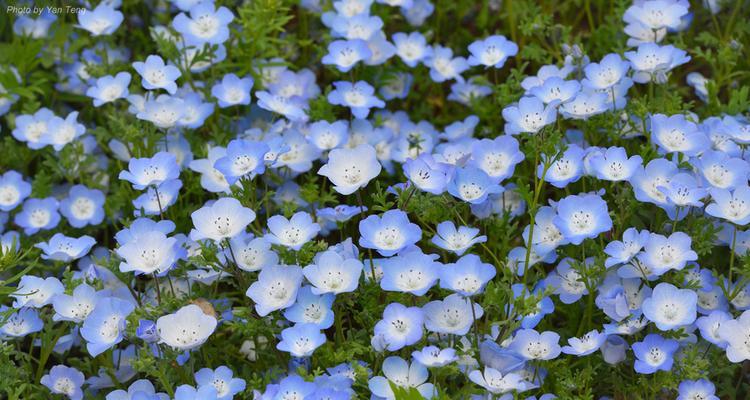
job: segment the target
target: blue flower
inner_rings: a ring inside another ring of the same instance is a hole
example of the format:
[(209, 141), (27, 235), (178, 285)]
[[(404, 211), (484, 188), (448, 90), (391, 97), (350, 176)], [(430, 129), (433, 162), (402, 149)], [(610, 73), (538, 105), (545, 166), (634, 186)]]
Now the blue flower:
[(202, 308), (195, 304), (190, 304), (181, 308), (174, 313), (163, 316), (157, 319), (156, 324), (156, 329), (160, 339), (159, 343), (163, 343), (172, 348), (179, 351), (191, 350), (203, 344), (215, 330), (217, 325), (217, 320), (214, 316), (208, 315), (204, 312)]
[(677, 29), (681, 23), (681, 19), (688, 14), (689, 3), (683, 3), (679, 1), (655, 1), (651, 2), (642, 2), (631, 5), (625, 12), (622, 19), (627, 23), (632, 23), (636, 22), (641, 24), (650, 30), (655, 31), (666, 28)]
[(677, 66), (687, 63), (691, 58), (686, 52), (671, 45), (660, 46), (654, 43), (643, 43), (638, 45), (636, 51), (631, 51), (623, 53), (630, 62), (634, 73), (632, 77), (633, 81), (640, 83), (647, 83), (651, 81), (658, 83), (665, 83), (667, 80), (667, 73)]
[(55, 295), (63, 293), (65, 289), (62, 283), (57, 278), (53, 277), (42, 278), (31, 275), (22, 276), (14, 293), (9, 295), (16, 299), (13, 303), (14, 308), (28, 307), (41, 308), (46, 305), (51, 304)]
[(679, 346), (678, 341), (671, 339), (665, 339), (661, 336), (657, 334), (648, 334), (643, 341), (637, 342), (631, 345), (636, 358), (634, 366), (636, 372), (643, 374), (652, 374), (659, 370), (667, 371), (671, 370), (674, 361), (673, 357)]
[(224, 260), (235, 262), (240, 269), (250, 272), (259, 270), (268, 266), (278, 265), (279, 256), (271, 249), (271, 243), (266, 239), (262, 237), (255, 238), (252, 234), (242, 233), (242, 232), (232, 237), (229, 241), (229, 245), (220, 256), (223, 256)]
[(432, 155), (428, 153), (423, 153), (415, 158), (408, 158), (403, 164), (403, 171), (407, 178), (418, 189), (429, 193), (438, 195), (443, 193), (447, 188), (449, 177), (452, 173), (452, 166), (447, 164), (436, 161)]
[(695, 325), (699, 330), (702, 338), (708, 342), (713, 344), (722, 349), (726, 349), (728, 342), (721, 337), (719, 329), (724, 323), (733, 320), (733, 318), (731, 314), (725, 311), (719, 310), (715, 310), (710, 312), (707, 316), (703, 316), (696, 319)]
[(177, 387), (174, 394), (174, 400), (217, 400), (217, 394), (216, 389), (212, 386), (206, 385), (197, 389), (187, 384), (184, 384)]
[[(509, 392), (516, 391), (520, 392), (527, 389), (527, 384), (522, 376), (515, 372), (511, 372), (504, 374), (496, 369), (486, 365), (483, 372), (478, 369), (471, 371), (468, 376), (471, 381), (482, 387), (488, 392), (495, 395), (504, 395), (499, 398), (505, 399), (513, 395)], [(491, 394), (489, 398), (495, 398)]]
[(132, 64), (134, 68), (142, 78), (142, 85), (146, 90), (160, 89), (164, 89), (170, 94), (175, 94), (177, 90), (177, 86), (175, 82), (181, 75), (179, 69), (172, 65), (167, 65), (161, 57), (157, 55), (149, 55), (144, 62), (139, 61)]
[[(531, 292), (522, 284), (518, 283), (511, 286), (513, 294), (513, 301), (523, 300), (535, 296), (542, 296), (528, 314), (522, 315), (517, 315), (516, 319), (521, 321), (521, 327), (525, 329), (531, 329), (537, 326), (546, 315), (553, 313), (555, 309), (554, 302), (548, 296), (543, 296), (544, 288), (543, 284), (537, 284)], [(515, 303), (510, 303), (506, 308), (508, 314), (512, 313), (515, 307)]]
[[(22, 338), (30, 334), (41, 331), (44, 327), (44, 322), (39, 316), (39, 312), (33, 308), (23, 307), (17, 311), (8, 315), (3, 321), (3, 325), (0, 325), (0, 334), (5, 337), (14, 338)], [(9, 311), (9, 307), (4, 306), (0, 306), (0, 312), (5, 313)]]
[(199, 390), (204, 386), (213, 386), (217, 393), (217, 400), (231, 400), (237, 394), (245, 390), (246, 384), (245, 380), (240, 378), (235, 378), (232, 370), (226, 366), (222, 365), (214, 370), (207, 368), (203, 368), (196, 372), (194, 376)]
[(190, 169), (201, 174), (200, 183), (202, 188), (209, 192), (216, 193), (224, 193), (231, 194), (230, 186), (226, 180), (224, 174), (214, 168), (215, 162), (226, 155), (226, 149), (222, 147), (211, 147), (208, 151), (207, 159), (194, 159), (189, 164)]
[(565, 119), (577, 119), (586, 120), (595, 115), (601, 114), (609, 109), (610, 96), (604, 93), (598, 92), (580, 92), (571, 100), (561, 105), (558, 111)]
[(481, 40), (477, 40), (469, 45), (468, 49), (471, 55), (468, 59), (468, 64), (472, 66), (482, 65), (486, 67), (502, 68), (507, 59), (516, 55), (518, 51), (518, 47), (514, 42), (507, 40), (503, 35), (493, 35)]
[(677, 166), (666, 159), (660, 158), (651, 160), (644, 168), (639, 168), (631, 177), (630, 182), (633, 188), (636, 199), (642, 202), (647, 202), (655, 204), (669, 211), (674, 210), (674, 206), (669, 203), (666, 195), (657, 188), (666, 185), (669, 181), (678, 171)]
[(564, 304), (571, 304), (576, 302), (584, 295), (588, 295), (588, 290), (583, 280), (583, 276), (571, 264), (572, 259), (568, 258), (563, 258), (559, 263), (555, 270), (549, 274), (546, 280), (546, 284), (550, 287), (554, 288), (554, 293), (558, 295), (560, 300)]
[(113, 297), (109, 297), (100, 300), (94, 309), (87, 317), (84, 321), (80, 331), (81, 336), (86, 340), (86, 346), (89, 353), (93, 358), (111, 348), (122, 341), (127, 322), (125, 318), (134, 311), (135, 307), (133, 303)]
[(82, 386), (85, 380), (85, 375), (75, 368), (62, 365), (56, 365), (51, 368), (49, 374), (42, 376), (40, 383), (49, 388), (53, 394), (61, 394), (66, 396), (72, 400), (81, 400), (83, 396)]
[(678, 396), (675, 400), (689, 400), (693, 399), (714, 400), (720, 400), (720, 398), (715, 395), (715, 385), (707, 379), (700, 379), (696, 380), (685, 380), (680, 383), (678, 389)]
[(97, 292), (95, 288), (83, 282), (74, 289), (72, 295), (61, 293), (52, 297), (52, 302), (55, 312), (53, 319), (55, 321), (72, 321), (78, 323), (83, 322), (95, 307), (98, 302), (102, 297), (102, 292)]
[(328, 162), (318, 170), (318, 174), (326, 177), (335, 185), (334, 190), (343, 195), (348, 195), (365, 186), (380, 174), (382, 167), (378, 160), (375, 148), (368, 144), (361, 144), (352, 149), (335, 149), (330, 152)]
[(492, 89), (485, 84), (481, 83), (476, 78), (471, 78), (465, 81), (457, 81), (451, 85), (451, 94), (446, 98), (449, 100), (458, 102), (467, 106), (470, 106), (472, 102), (482, 98), (488, 96), (492, 93)]
[(570, 243), (577, 245), (586, 239), (596, 238), (601, 232), (606, 232), (612, 229), (612, 220), (609, 214), (607, 204), (599, 195), (590, 194), (574, 195), (568, 196), (559, 201), (557, 208), (557, 215), (554, 219), (554, 223), (560, 231)]
[(147, 188), (145, 192), (132, 201), (135, 216), (148, 215), (160, 215), (176, 202), (179, 194), (179, 191), (182, 187), (182, 181), (178, 179), (170, 180), (156, 186), (151, 186)]
[(320, 225), (314, 222), (309, 214), (305, 212), (296, 212), (290, 220), (280, 215), (271, 216), (267, 222), (270, 232), (265, 236), (271, 243), (284, 246), (296, 251), (300, 250), (303, 245), (315, 237), (320, 231)]
[(349, 141), (349, 127), (347, 121), (339, 120), (332, 123), (325, 121), (318, 121), (310, 124), (308, 136), (313, 144), (321, 151), (326, 151), (344, 146)]
[[(202, 126), (207, 118), (214, 112), (214, 103), (205, 102), (201, 94), (192, 92), (183, 96), (183, 103), (184, 111), (180, 120), (179, 121), (179, 125), (186, 128), (196, 129)], [(170, 148), (172, 145), (170, 142)]]
[(626, 76), (629, 69), (630, 65), (627, 61), (623, 60), (619, 54), (613, 53), (607, 55), (598, 63), (590, 63), (584, 67), (586, 78), (581, 81), (582, 85), (587, 88), (600, 91), (607, 90), (612, 90), (612, 88), (624, 79), (630, 79)]
[(362, 262), (355, 258), (345, 258), (336, 252), (331, 250), (327, 250), (317, 255), (314, 263), (303, 268), (303, 273), (307, 279), (313, 286), (312, 293), (316, 295), (330, 293), (337, 294), (356, 291), (363, 268)]
[(472, 145), (471, 157), (470, 164), (479, 168), (486, 172), (490, 177), (498, 181), (501, 181), (509, 178), (513, 175), (516, 165), (525, 159), (524, 153), (520, 151), (518, 142), (514, 137), (506, 135), (501, 135), (492, 140), (486, 139), (479, 140)]
[(345, 15), (339, 15), (331, 21), (331, 32), (334, 36), (349, 39), (359, 39), (365, 41), (369, 40), (378, 33), (380, 32), (384, 24), (382, 19), (377, 16), (369, 15), (369, 13), (363, 12), (351, 16)]
[(225, 239), (232, 238), (244, 231), (249, 223), (255, 220), (256, 215), (251, 209), (244, 207), (237, 199), (229, 197), (225, 197), (217, 200), (210, 205), (206, 205), (192, 213), (191, 216), (195, 228), (191, 231), (190, 235), (193, 240), (210, 239), (219, 242)]
[(310, 286), (304, 286), (298, 290), (295, 304), (284, 311), (284, 317), (290, 321), (297, 324), (309, 323), (314, 324), (320, 329), (328, 329), (333, 325), (334, 319), (334, 313), (332, 310), (332, 305), (335, 299), (335, 295), (331, 293), (320, 295), (313, 294)]
[(257, 105), (261, 108), (281, 115), (290, 120), (291, 121), (304, 121), (308, 119), (308, 117), (305, 110), (308, 108), (306, 103), (298, 97), (287, 97), (280, 94), (268, 92), (269, 91), (259, 91), (255, 93), (258, 100)]
[(385, 307), (383, 314), (383, 318), (375, 324), (374, 333), (376, 336), (381, 335), (385, 341), (386, 347), (389, 351), (397, 351), (406, 346), (413, 345), (423, 338), (423, 311), (418, 307), (407, 307), (399, 303), (391, 303)]
[(750, 188), (745, 184), (732, 191), (715, 188), (710, 190), (712, 201), (705, 209), (706, 213), (712, 216), (723, 219), (738, 225), (745, 225), (750, 223)]
[(658, 328), (663, 331), (670, 330), (674, 330), (693, 323), (696, 318), (697, 296), (694, 291), (686, 289), (679, 289), (668, 283), (662, 282), (655, 287), (650, 297), (644, 300), (642, 306), (643, 314), (650, 320), (655, 323)]
[[(584, 170), (584, 163), (585, 151), (577, 145), (571, 143), (561, 156), (549, 156), (545, 154), (541, 155), (544, 161), (537, 166), (537, 177), (546, 181), (558, 188), (565, 188), (570, 182), (575, 182), (581, 178)], [(553, 160), (545, 172), (545, 165), (549, 159)]]
[(385, 257), (389, 257), (414, 244), (421, 239), (422, 232), (418, 225), (410, 222), (406, 213), (399, 210), (388, 210), (380, 216), (370, 215), (359, 223), (360, 238), (359, 241), (360, 246), (367, 248), (376, 250)]
[(601, 180), (616, 182), (623, 181), (628, 181), (642, 164), (642, 158), (638, 155), (629, 157), (623, 147), (608, 147), (603, 153), (595, 153), (588, 161), (597, 178)]
[[(687, 262), (697, 260), (697, 253), (691, 249), (692, 240), (690, 236), (682, 232), (676, 232), (667, 237), (651, 232), (648, 242), (645, 246), (645, 250), (637, 255), (638, 259), (646, 269), (647, 274), (646, 277), (653, 275), (659, 276), (670, 270), (680, 270), (684, 268)], [(644, 277), (641, 273), (634, 276), (623, 276), (624, 277)], [(622, 268), (620, 274), (622, 275)]]
[(284, 329), (281, 333), (282, 340), (277, 344), (276, 348), (282, 351), (287, 352), (294, 357), (310, 357), (316, 349), (326, 342), (326, 336), (322, 333), (317, 325), (309, 323), (297, 324), (292, 327)]
[(440, 271), (440, 287), (468, 297), (481, 293), (488, 282), (495, 277), (496, 271), (495, 266), (487, 263), (483, 263), (479, 257), (473, 254), (467, 254), (460, 258), (454, 263), (445, 265)]
[(391, 385), (404, 389), (415, 388), (423, 398), (430, 399), (436, 395), (436, 390), (432, 383), (427, 383), (428, 377), (428, 372), (426, 367), (418, 362), (410, 364), (402, 358), (395, 356), (387, 357), (383, 362), (382, 369), (383, 376), (376, 376), (369, 379), (368, 386), (373, 396), (388, 400), (395, 400), (396, 397), (392, 390)]
[(750, 311), (745, 311), (736, 319), (732, 319), (722, 322), (718, 328), (718, 335), (723, 341), (727, 343), (726, 350), (726, 355), (728, 360), (733, 363), (740, 363), (750, 358), (750, 350), (745, 343), (747, 340), (747, 332), (750, 331)]
[(120, 389), (109, 392), (106, 397), (106, 400), (169, 400), (169, 396), (167, 394), (155, 391), (154, 385), (148, 379), (140, 379), (135, 381), (129, 386), (127, 391)]
[(251, 98), (251, 90), (255, 81), (250, 77), (239, 78), (237, 75), (229, 73), (225, 75), (220, 82), (212, 86), (211, 91), (211, 95), (218, 100), (218, 107), (225, 108), (237, 105), (246, 105), (250, 104)]
[(408, 34), (400, 32), (393, 34), (392, 39), (394, 45), (396, 49), (396, 53), (406, 65), (412, 68), (416, 67), (419, 62), (424, 62), (426, 58), (432, 55), (432, 48), (428, 45), (425, 37), (420, 32), (413, 32)]
[(385, 78), (384, 85), (380, 87), (379, 92), (383, 99), (387, 100), (400, 99), (405, 99), (409, 93), (414, 79), (412, 74), (404, 72), (397, 72)]
[(48, 123), (56, 116), (53, 112), (46, 108), (41, 108), (32, 115), (26, 114), (17, 116), (15, 122), (16, 126), (11, 132), (12, 136), (16, 139), (22, 142), (26, 142), (28, 147), (33, 150), (41, 149), (47, 145), (42, 139), (48, 131)]
[(9, 170), (0, 176), (0, 211), (11, 211), (24, 201), (31, 193), (31, 184), (25, 181), (20, 173), (14, 170)]
[(43, 252), (42, 258), (48, 260), (62, 261), (67, 263), (80, 258), (87, 254), (96, 243), (96, 240), (90, 236), (84, 235), (78, 238), (68, 237), (61, 233), (56, 233), (50, 238), (48, 242), (41, 242), (36, 244), (35, 247), (41, 249)]
[(521, 133), (538, 133), (542, 128), (555, 122), (557, 115), (557, 111), (555, 107), (551, 105), (546, 105), (538, 97), (522, 97), (517, 104), (508, 106), (502, 110), (502, 115), (505, 122), (505, 133), (509, 135), (515, 135)]
[(64, 119), (55, 115), (47, 121), (47, 128), (40, 138), (40, 142), (46, 145), (51, 145), (55, 151), (61, 151), (67, 144), (71, 143), (82, 136), (86, 131), (86, 127), (82, 124), (77, 122), (77, 118), (79, 114), (77, 111), (71, 111)]
[(415, 248), (412, 250), (408, 250), (397, 256), (382, 260), (380, 263), (383, 273), (380, 285), (383, 290), (410, 293), (416, 296), (422, 296), (433, 286), (437, 283), (439, 277), (441, 264), (435, 261), (435, 256), (423, 254), (419, 249)]
[(657, 145), (661, 154), (679, 152), (689, 156), (694, 156), (710, 148), (711, 143), (704, 133), (699, 130), (697, 125), (691, 121), (687, 120), (685, 116), (680, 114), (669, 116), (661, 114), (656, 114), (651, 116), (650, 120), (651, 136), (652, 141)]
[(158, 342), (159, 338), (156, 328), (156, 323), (151, 320), (145, 320), (141, 319), (137, 328), (136, 329), (136, 337), (149, 343), (154, 343)]
[(540, 333), (533, 329), (519, 329), (516, 333), (511, 342), (509, 348), (522, 357), (527, 360), (550, 360), (558, 357), (561, 351), (559, 344), (560, 336), (556, 333), (551, 331), (547, 331)]
[(229, 29), (228, 25), (233, 21), (234, 17), (233, 13), (226, 7), (217, 7), (212, 1), (200, 1), (189, 9), (189, 17), (182, 12), (176, 16), (172, 22), (174, 29), (183, 36), (188, 45), (194, 45), (201, 46), (206, 43), (212, 45), (221, 44), (229, 39)]
[(240, 139), (233, 139), (227, 146), (226, 154), (214, 162), (214, 168), (223, 174), (225, 178), (230, 185), (245, 177), (251, 179), (265, 171), (265, 156), (271, 150), (266, 143)]
[(704, 202), (700, 201), (708, 194), (708, 191), (698, 186), (698, 182), (692, 174), (686, 173), (678, 173), (671, 177), (667, 185), (657, 187), (667, 198), (668, 200), (676, 206), (678, 211), (683, 211), (677, 213), (677, 219), (683, 218), (687, 213), (689, 207), (702, 207)]
[(567, 80), (557, 77), (551, 77), (546, 79), (543, 84), (534, 87), (529, 90), (529, 94), (537, 98), (546, 104), (556, 105), (570, 101), (578, 94), (581, 88), (581, 84), (577, 81), (573, 80)]
[(81, 228), (90, 225), (99, 225), (103, 220), (105, 215), (103, 206), (105, 201), (105, 196), (100, 190), (90, 189), (83, 185), (75, 185), (70, 188), (67, 197), (60, 202), (59, 211), (68, 221), (70, 225), (77, 228)]
[[(338, 205), (334, 207), (328, 207), (316, 210), (318, 217), (328, 220), (338, 222), (345, 222), (349, 220), (353, 217), (360, 214), (363, 210), (358, 206)], [(364, 208), (365, 212), (367, 209), (365, 206)]]
[(601, 333), (597, 330), (593, 330), (578, 338), (572, 338), (568, 339), (569, 346), (563, 346), (561, 350), (563, 354), (569, 354), (579, 356), (589, 355), (601, 348), (607, 338), (606, 334)]
[(80, 27), (90, 32), (93, 36), (110, 35), (120, 26), (124, 19), (124, 15), (106, 2), (105, 1), (92, 10), (87, 10), (77, 13), (78, 22)]
[(453, 57), (453, 52), (450, 48), (434, 45), (431, 53), (423, 63), (430, 69), (430, 78), (436, 82), (442, 82), (453, 79), (462, 80), (461, 74), (469, 68), (469, 65), (464, 57)]
[(383, 108), (386, 104), (374, 95), (374, 88), (365, 81), (359, 81), (354, 84), (344, 81), (333, 82), (334, 90), (329, 93), (327, 98), (329, 103), (333, 105), (340, 105), (345, 107), (349, 107), (354, 117), (362, 119), (367, 118), (371, 108)]
[(94, 85), (86, 89), (86, 96), (91, 97), (94, 101), (94, 107), (98, 107), (103, 104), (110, 103), (118, 99), (125, 99), (130, 93), (128, 87), (131, 77), (129, 73), (125, 72), (119, 72), (116, 76), (106, 75), (97, 79)]
[(639, 231), (635, 228), (628, 228), (623, 233), (623, 237), (622, 241), (613, 241), (607, 244), (603, 252), (609, 256), (605, 261), (605, 267), (608, 268), (620, 264), (625, 264), (631, 261), (643, 248), (648, 242), (651, 234), (645, 230)]
[[(163, 93), (154, 99), (148, 99), (143, 102), (141, 106), (134, 111), (138, 119), (148, 121), (154, 124), (157, 128), (164, 129), (170, 129), (180, 124), (187, 110), (185, 109), (184, 100), (178, 97), (174, 97)], [(129, 99), (133, 98), (132, 94)]]
[(483, 243), (487, 241), (487, 236), (478, 236), (479, 229), (463, 226), (457, 228), (453, 222), (449, 221), (441, 222), (437, 227), (437, 232), (431, 241), (437, 246), (441, 248), (455, 253), (460, 256), (474, 244), (479, 243)]
[(353, 39), (351, 40), (338, 40), (331, 42), (328, 46), (328, 53), (322, 57), (321, 62), (326, 65), (333, 65), (341, 72), (347, 72), (353, 68), (358, 62), (369, 59), (373, 55), (366, 41), (361, 39)]
[(304, 278), (301, 267), (295, 266), (269, 266), (262, 269), (256, 281), (246, 290), (246, 295), (255, 302), (255, 309), (260, 316), (266, 316), (271, 312), (276, 310), (288, 308), (293, 305), (296, 299), (298, 291)]
[(427, 367), (441, 367), (452, 363), (458, 359), (455, 349), (451, 348), (447, 348), (441, 349), (435, 346), (430, 345), (422, 348), (421, 350), (412, 352), (412, 356), (414, 360)]
[(441, 300), (432, 301), (424, 305), (422, 309), (425, 317), (425, 326), (428, 331), (437, 333), (450, 334), (462, 336), (467, 334), (475, 319), (481, 318), (484, 313), (483, 308), (479, 304), (471, 302), (469, 299), (454, 293)]
[(175, 156), (167, 152), (158, 152), (151, 158), (131, 158), (128, 164), (128, 170), (124, 170), (119, 173), (119, 179), (127, 181), (131, 183), (134, 189), (142, 190), (149, 186), (157, 186), (168, 180), (176, 179), (179, 177), (180, 169)]
[(740, 158), (732, 157), (723, 151), (706, 150), (699, 157), (691, 159), (691, 162), (700, 173), (705, 182), (714, 187), (720, 189), (732, 189), (747, 184), (747, 175), (750, 175), (750, 164), (746, 161)]
[(505, 190), (498, 184), (496, 179), (491, 178), (484, 170), (471, 166), (467, 166), (462, 168), (456, 168), (452, 177), (447, 186), (447, 191), (456, 198), (471, 204), (480, 204), (484, 202), (489, 195), (501, 193)]
[(156, 273), (160, 274), (170, 270), (184, 254), (184, 250), (179, 245), (176, 238), (172, 237), (167, 237), (165, 233), (157, 230), (152, 230), (143, 233), (119, 247), (116, 252), (124, 261), (119, 264), (119, 268), (121, 272), (134, 272), (137, 274), (152, 274)]
[(42, 199), (32, 198), (27, 199), (23, 204), (22, 211), (15, 215), (14, 220), (15, 224), (23, 228), (26, 235), (32, 235), (42, 230), (49, 230), (55, 228), (58, 224), (61, 218), (58, 212), (59, 202), (52, 197)]

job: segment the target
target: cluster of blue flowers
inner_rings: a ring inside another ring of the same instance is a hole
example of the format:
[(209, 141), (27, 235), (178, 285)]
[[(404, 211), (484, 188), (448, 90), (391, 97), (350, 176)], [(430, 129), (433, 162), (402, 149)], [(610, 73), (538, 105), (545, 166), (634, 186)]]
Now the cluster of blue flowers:
[[(570, 387), (588, 379), (588, 397), (630, 395), (601, 390), (590, 378), (649, 386), (651, 398), (714, 399), (737, 394), (748, 373), (736, 364), (750, 360), (750, 184), (750, 118), (745, 114), (696, 112), (653, 103), (678, 86), (697, 108), (716, 96), (714, 83), (688, 64), (693, 56), (678, 46), (698, 14), (713, 17), (729, 12), (716, 0), (692, 11), (687, 0), (636, 0), (624, 7), (621, 50), (592, 60), (580, 45), (565, 45), (560, 60), (501, 82), (497, 74), (524, 63), (524, 45), (499, 34), (480, 37), (459, 48), (440, 44), (428, 23), (441, 14), (429, 0), (303, 0), (295, 5), (298, 22), (317, 26), (322, 44), (307, 66), (280, 57), (246, 60), (235, 56), (247, 33), (249, 11), (210, 0), (147, 1), (143, 5), (160, 16), (151, 22), (129, 18), (127, 2), (108, 0), (73, 16), (50, 13), (14, 16), (13, 35), (23, 41), (60, 41), (55, 30), (68, 25), (88, 46), (73, 47), (50, 66), (59, 77), (49, 104), (28, 102), (29, 94), (0, 85), (4, 156), (16, 151), (46, 160), (0, 171), (0, 282), (11, 286), (0, 309), (0, 351), (20, 369), (33, 368), (35, 390), (74, 399), (277, 400), (462, 398), (511, 400), (570, 398)], [(413, 110), (432, 100), (461, 113), (440, 126)], [(12, 65), (0, 68), (3, 83), (25, 85), (28, 78)], [(151, 53), (113, 38), (134, 35), (138, 29)], [(50, 182), (49, 165), (57, 165), (67, 180)], [(513, 92), (513, 102), (496, 102), (502, 90)], [(723, 389), (710, 381), (717, 378), (733, 387)], [(475, 110), (489, 104), (493, 117)]]

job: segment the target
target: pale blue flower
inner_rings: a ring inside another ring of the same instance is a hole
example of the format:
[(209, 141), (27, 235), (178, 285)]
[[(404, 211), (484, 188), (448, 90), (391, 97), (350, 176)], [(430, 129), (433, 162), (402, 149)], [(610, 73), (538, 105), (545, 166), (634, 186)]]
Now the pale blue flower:
[(85, 380), (85, 375), (75, 368), (62, 365), (55, 365), (50, 370), (48, 374), (42, 377), (40, 383), (49, 388), (51, 393), (63, 395), (72, 400), (79, 400), (83, 399), (83, 393), (82, 386)]
[(652, 374), (659, 370), (671, 371), (674, 360), (674, 354), (679, 347), (678, 341), (671, 339), (665, 339), (661, 336), (657, 334), (650, 334), (645, 337), (643, 341), (637, 342), (631, 345), (636, 358), (634, 366), (636, 372), (642, 374)]
[(473, 66), (482, 65), (486, 67), (502, 68), (507, 59), (514, 56), (518, 53), (518, 47), (514, 42), (507, 40), (503, 35), (495, 35), (476, 41), (467, 46), (471, 55), (468, 59), (468, 63)]
[(374, 335), (382, 335), (385, 341), (387, 350), (392, 351), (397, 351), (406, 346), (411, 346), (423, 338), (423, 324), (424, 318), (422, 309), (418, 307), (407, 307), (399, 303), (391, 303), (385, 307), (383, 314), (383, 318), (375, 324), (374, 331)]
[(399, 210), (389, 210), (382, 214), (382, 216), (370, 215), (359, 223), (360, 238), (359, 243), (362, 247), (376, 250), (382, 255), (386, 257), (392, 256), (405, 248), (418, 242), (421, 238), (422, 232), (418, 225), (410, 222), (406, 213)]
[(277, 344), (276, 348), (282, 351), (287, 352), (294, 357), (310, 357), (316, 349), (326, 342), (326, 338), (317, 325), (308, 323), (297, 324), (292, 327), (284, 329), (281, 333), (282, 340)]
[(182, 75), (178, 68), (172, 65), (167, 65), (161, 57), (157, 55), (149, 55), (144, 62), (139, 61), (132, 64), (133, 68), (138, 72), (142, 79), (142, 87), (148, 90), (163, 89), (174, 96), (177, 90), (177, 85), (175, 81)]

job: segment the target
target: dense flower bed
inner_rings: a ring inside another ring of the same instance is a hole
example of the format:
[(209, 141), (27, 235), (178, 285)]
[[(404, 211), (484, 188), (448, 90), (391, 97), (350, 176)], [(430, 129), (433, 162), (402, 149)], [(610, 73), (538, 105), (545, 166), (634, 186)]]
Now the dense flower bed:
[(748, 399), (750, 346), (750, 153), (750, 57), (750, 5), (745, 1), (630, 0), (534, 1), (336, 0), (158, 1), (87, 1), (50, 8), (24, 1), (8, 6), (0, 18), (0, 350), (0, 397), (10, 399), (204, 400), (443, 399)]

